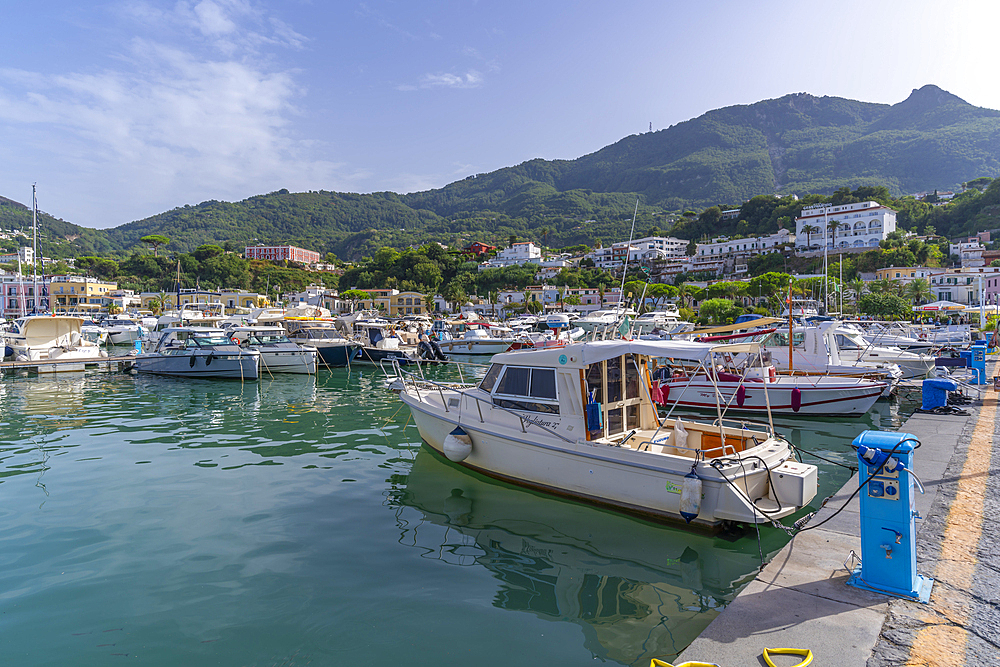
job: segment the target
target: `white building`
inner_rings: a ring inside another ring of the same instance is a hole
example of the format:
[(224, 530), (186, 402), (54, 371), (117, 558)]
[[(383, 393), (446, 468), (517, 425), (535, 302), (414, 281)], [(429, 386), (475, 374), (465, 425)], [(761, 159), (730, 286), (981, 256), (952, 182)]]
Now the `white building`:
[[(801, 216), (796, 218), (796, 250), (823, 249), (824, 242), (829, 250), (852, 248), (875, 248), (890, 233), (896, 230), (896, 211), (872, 200), (853, 204), (836, 205), (819, 204), (803, 208)], [(834, 235), (828, 231), (828, 225), (836, 221), (839, 225)], [(818, 231), (804, 231), (807, 226)]]
[(34, 260), (33, 248), (29, 246), (20, 246), (16, 252), (0, 255), (0, 263), (16, 263), (19, 261), (23, 264), (32, 264)]
[(964, 267), (959, 269), (937, 269), (938, 273), (930, 275), (931, 290), (936, 300), (943, 300), (978, 306), (980, 302), (980, 296), (981, 290), (985, 292), (988, 302), (996, 299), (995, 295), (999, 290), (997, 284), (1000, 279), (1000, 267)]
[(646, 237), (627, 242), (620, 242), (604, 248), (598, 248), (586, 256), (593, 260), (597, 268), (612, 271), (623, 267), (627, 255), (629, 264), (668, 259), (679, 259), (684, 258), (689, 241), (672, 237)]
[(980, 242), (978, 237), (974, 236), (958, 242), (949, 244), (949, 251), (950, 255), (957, 255), (960, 259), (960, 266), (964, 268), (969, 267), (979, 267), (984, 266), (983, 253), (986, 249)]
[(541, 248), (535, 245), (532, 241), (514, 243), (509, 247), (502, 250), (492, 259), (479, 265), (478, 269), (481, 271), (492, 268), (500, 268), (508, 266), (524, 264), (530, 262), (537, 263), (541, 263)]
[(746, 257), (773, 252), (780, 249), (783, 244), (794, 243), (796, 237), (789, 234), (788, 230), (782, 229), (772, 235), (735, 239), (730, 239), (726, 237), (719, 237), (708, 243), (697, 245), (696, 256), (700, 259), (705, 260), (720, 257), (729, 258)]

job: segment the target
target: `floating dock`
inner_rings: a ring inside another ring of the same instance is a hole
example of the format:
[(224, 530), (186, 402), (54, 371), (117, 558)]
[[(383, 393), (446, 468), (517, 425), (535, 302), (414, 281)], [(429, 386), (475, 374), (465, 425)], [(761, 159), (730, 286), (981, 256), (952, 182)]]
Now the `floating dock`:
[(135, 356), (125, 355), (87, 360), (64, 359), (29, 361), (8, 361), (0, 362), (0, 373), (6, 374), (13, 373), (46, 374), (65, 372), (83, 372), (88, 371), (111, 372), (127, 372), (131, 370), (134, 364)]

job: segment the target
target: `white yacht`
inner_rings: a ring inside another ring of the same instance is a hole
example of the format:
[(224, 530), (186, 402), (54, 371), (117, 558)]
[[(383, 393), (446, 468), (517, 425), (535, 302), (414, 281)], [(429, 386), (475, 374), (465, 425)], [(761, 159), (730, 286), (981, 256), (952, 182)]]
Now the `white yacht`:
[(611, 327), (621, 320), (626, 316), (631, 318), (635, 318), (636, 314), (633, 309), (617, 309), (611, 309), (597, 310), (587, 315), (580, 317), (574, 324), (588, 332), (592, 332)]
[(127, 314), (119, 313), (120, 314), (110, 315), (102, 321), (102, 325), (107, 331), (108, 339), (111, 344), (116, 345), (132, 345), (135, 341), (148, 338), (149, 333), (143, 325)]
[(82, 330), (84, 320), (78, 317), (65, 316), (34, 315), (16, 319), (9, 327), (4, 337), (15, 361), (31, 362), (36, 361), (81, 361), (81, 366), (60, 364), (51, 367), (66, 370), (82, 370), (86, 362), (93, 362), (107, 356), (98, 344), (86, 339)]
[(935, 357), (930, 355), (917, 352), (905, 351), (895, 347), (876, 345), (866, 340), (858, 330), (852, 327), (841, 326), (835, 329), (835, 336), (840, 357), (849, 363), (858, 361), (876, 363), (891, 363), (897, 365), (901, 370), (903, 379), (926, 377), (935, 367)]
[(714, 424), (679, 419), (662, 421), (652, 400), (648, 375), (652, 357), (687, 361), (707, 372), (712, 369), (723, 346), (677, 341), (610, 340), (499, 354), (479, 384), (443, 384), (400, 370), (394, 386), (411, 412), (422, 439), (433, 449), (465, 467), (506, 481), (654, 517), (686, 520), (717, 527), (725, 522), (760, 523), (792, 515), (810, 502), (816, 493), (817, 467), (795, 462), (789, 443), (765, 425), (728, 424), (721, 409)]
[(904, 375), (900, 367), (888, 360), (866, 360), (841, 356), (836, 331), (840, 322), (831, 320), (816, 325), (794, 328), (792, 332), (792, 357), (789, 365), (789, 352), (788, 331), (784, 329), (766, 329), (753, 337), (771, 354), (772, 363), (779, 371), (810, 374), (874, 377), (885, 382), (884, 396), (890, 396)]
[(136, 354), (134, 365), (136, 372), (180, 377), (203, 378), (223, 378), (247, 380), (257, 380), (260, 352), (253, 350), (244, 350), (231, 340), (226, 331), (217, 328), (177, 326), (163, 329), (152, 352)]
[(647, 312), (636, 317), (632, 325), (632, 332), (637, 335), (649, 333), (654, 330), (671, 331), (680, 321), (680, 316), (679, 311), (676, 306), (672, 304), (668, 304), (664, 310)]
[(252, 325), (250, 326), (239, 326), (228, 329), (228, 336), (242, 348), (259, 351), (260, 355), (261, 372), (315, 374), (317, 370), (317, 348), (298, 344), (290, 340), (286, 330), (280, 326)]

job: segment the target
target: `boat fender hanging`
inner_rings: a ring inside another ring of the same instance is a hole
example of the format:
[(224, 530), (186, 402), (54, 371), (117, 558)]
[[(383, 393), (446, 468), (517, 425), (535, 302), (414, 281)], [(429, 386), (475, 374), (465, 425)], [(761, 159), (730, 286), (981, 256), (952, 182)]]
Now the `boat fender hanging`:
[(794, 387), (791, 392), (791, 405), (793, 412), (799, 412), (801, 405), (801, 391), (798, 387)]
[(196, 357), (192, 354), (189, 360), (189, 366), (193, 368), (196, 362)]
[(742, 407), (744, 404), (746, 396), (746, 391), (745, 386), (741, 384), (738, 388), (736, 392), (736, 402), (739, 407)]
[(212, 362), (214, 358), (214, 355), (210, 353), (206, 358), (206, 367), (210, 365), (211, 365)]
[(688, 524), (699, 515), (700, 510), (702, 491), (702, 481), (695, 471), (695, 466), (693, 466), (690, 472), (683, 478), (680, 499), (680, 514)]
[(460, 462), (466, 459), (472, 453), (472, 440), (468, 433), (464, 431), (461, 427), (456, 426), (445, 438), (443, 442), (443, 450), (446, 457), (453, 462)]

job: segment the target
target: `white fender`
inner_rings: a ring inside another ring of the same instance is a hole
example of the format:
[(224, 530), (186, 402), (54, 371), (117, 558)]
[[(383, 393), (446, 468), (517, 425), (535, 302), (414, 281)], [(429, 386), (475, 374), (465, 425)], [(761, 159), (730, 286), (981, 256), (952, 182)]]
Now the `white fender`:
[(442, 447), (445, 455), (449, 460), (455, 462), (460, 462), (466, 459), (472, 453), (472, 438), (461, 427), (457, 427), (444, 438)]
[(700, 510), (702, 491), (702, 481), (693, 469), (683, 478), (680, 502), (680, 514), (688, 524), (699, 515)]

